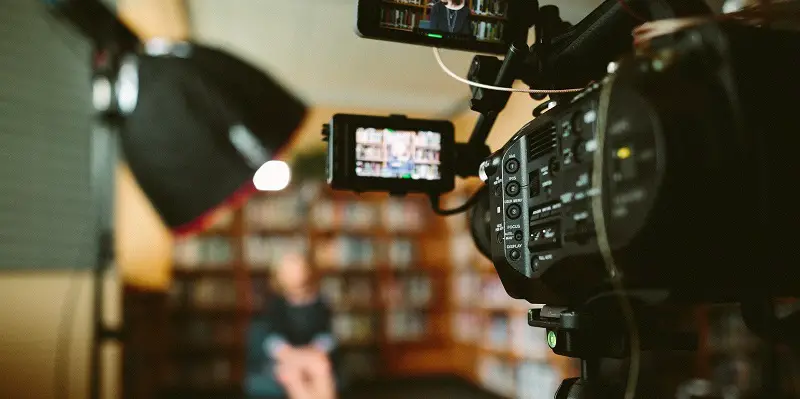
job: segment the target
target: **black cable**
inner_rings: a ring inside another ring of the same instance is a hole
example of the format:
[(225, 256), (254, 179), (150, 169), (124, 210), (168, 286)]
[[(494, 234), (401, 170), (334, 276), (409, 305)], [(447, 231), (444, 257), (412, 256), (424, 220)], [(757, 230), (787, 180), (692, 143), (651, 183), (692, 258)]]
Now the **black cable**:
[(448, 210), (444, 210), (440, 208), (440, 197), (433, 194), (429, 195), (430, 200), (433, 211), (438, 215), (443, 216), (450, 216), (465, 212), (477, 203), (480, 198), (480, 194), (488, 188), (484, 185), (479, 189), (462, 205), (456, 208)]

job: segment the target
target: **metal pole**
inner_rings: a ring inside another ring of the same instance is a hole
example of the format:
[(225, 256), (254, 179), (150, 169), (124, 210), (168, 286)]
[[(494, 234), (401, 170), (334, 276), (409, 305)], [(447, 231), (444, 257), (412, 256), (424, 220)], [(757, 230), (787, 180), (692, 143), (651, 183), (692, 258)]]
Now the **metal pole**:
[(117, 158), (117, 136), (118, 124), (114, 119), (103, 116), (99, 118), (99, 123), (92, 130), (92, 164), (91, 177), (94, 207), (97, 226), (96, 232), (98, 245), (96, 254), (96, 263), (93, 268), (92, 319), (93, 337), (91, 345), (90, 362), (90, 391), (89, 398), (94, 399), (99, 399), (102, 383), (102, 344), (110, 336), (104, 324), (104, 288), (106, 271), (110, 268), (114, 257), (113, 213), (115, 170)]

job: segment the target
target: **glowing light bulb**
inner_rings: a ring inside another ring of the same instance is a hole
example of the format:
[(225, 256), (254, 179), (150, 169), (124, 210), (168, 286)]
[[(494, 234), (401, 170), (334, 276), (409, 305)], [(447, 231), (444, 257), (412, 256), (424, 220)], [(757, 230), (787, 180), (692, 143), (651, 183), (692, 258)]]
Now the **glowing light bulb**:
[(285, 162), (273, 160), (265, 163), (257, 170), (253, 178), (254, 186), (260, 191), (280, 191), (287, 187), (291, 180), (291, 172), (289, 166)]

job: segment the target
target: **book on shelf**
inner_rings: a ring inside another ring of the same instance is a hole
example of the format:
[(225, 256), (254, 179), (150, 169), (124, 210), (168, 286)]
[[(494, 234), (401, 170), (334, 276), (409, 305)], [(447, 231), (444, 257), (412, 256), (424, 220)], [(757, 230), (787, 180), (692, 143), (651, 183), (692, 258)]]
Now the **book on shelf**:
[(374, 291), (374, 283), (372, 279), (367, 277), (355, 277), (350, 279), (346, 279), (339, 277), (324, 277), (320, 283), (320, 289), (323, 296), (334, 310), (340, 309), (357, 308), (369, 308), (374, 305), (375, 294)]
[(453, 303), (458, 307), (463, 307), (476, 306), (480, 303), (481, 283), (481, 278), (479, 274), (474, 272), (461, 272), (451, 278), (452, 290), (451, 289)]
[(312, 205), (310, 221), (314, 229), (323, 231), (340, 230), (349, 231), (368, 231), (377, 227), (380, 221), (379, 216), (379, 210), (376, 204), (367, 202), (336, 200), (321, 200)]
[(471, 10), (472, 14), (478, 15), (498, 17), (498, 18), (505, 17), (506, 15), (508, 4), (508, 0), (472, 0), (471, 4), (472, 4)]
[(383, 293), (385, 302), (394, 308), (415, 308), (426, 307), (431, 304), (433, 292), (432, 282), (428, 276), (398, 276), (385, 286)]
[(485, 347), (501, 351), (505, 351), (509, 349), (510, 332), (509, 317), (504, 314), (491, 314), (489, 318), (488, 328), (485, 334)]
[(246, 229), (250, 231), (263, 230), (267, 231), (272, 230), (282, 230), (301, 229), (305, 223), (307, 206), (298, 193), (292, 193), (271, 197), (255, 197), (248, 202), (245, 208), (244, 217)]
[(487, 309), (507, 309), (513, 300), (506, 292), (499, 278), (496, 274), (483, 276), (481, 291), (481, 298), (480, 300), (483, 307)]
[(268, 237), (255, 235), (252, 235), (245, 238), (244, 242), (243, 255), (245, 261), (252, 270), (269, 270), (279, 263), (287, 254), (294, 253), (306, 254), (308, 250), (309, 244), (306, 236), (272, 236)]
[(473, 36), (479, 40), (492, 41), (502, 41), (505, 25), (503, 22), (482, 21), (472, 21)]
[(470, 233), (468, 232), (463, 232), (456, 235), (451, 236), (449, 245), (450, 259), (452, 265), (455, 270), (467, 270), (472, 268), (472, 261), (474, 254), (475, 243)]
[(333, 315), (332, 322), (332, 327), (334, 334), (339, 342), (344, 344), (357, 343), (369, 343), (374, 341), (374, 332), (376, 326), (374, 316), (357, 313), (346, 313), (338, 312)]
[(402, 238), (395, 238), (390, 241), (388, 245), (388, 262), (390, 267), (394, 269), (409, 269), (418, 257), (416, 245), (411, 240)]
[(424, 14), (422, 9), (411, 9), (407, 7), (398, 6), (384, 2), (380, 10), (380, 17), (381, 25), (397, 29), (412, 30), (418, 27), (420, 22), (424, 20)]
[(427, 318), (424, 312), (412, 311), (388, 311), (386, 319), (386, 336), (387, 340), (396, 342), (403, 341), (412, 341), (421, 339), (427, 334)]
[(384, 204), (382, 209), (383, 219), (383, 225), (386, 230), (390, 232), (417, 232), (424, 229), (427, 208), (427, 204), (417, 200), (389, 198)]
[(182, 239), (175, 243), (173, 255), (173, 260), (178, 268), (188, 269), (229, 267), (233, 260), (233, 245), (231, 240), (226, 237), (193, 236)]
[(321, 240), (316, 244), (314, 254), (314, 261), (319, 268), (326, 269), (353, 269), (370, 270), (374, 269), (377, 249), (375, 240), (371, 238), (344, 236), (339, 236), (329, 239)]
[(234, 280), (227, 278), (217, 278), (203, 277), (205, 278), (195, 279), (189, 288), (190, 292), (189, 299), (191, 303), (191, 307), (197, 309), (207, 309), (234, 308), (236, 305), (236, 286)]
[(473, 344), (478, 343), (484, 331), (484, 327), (481, 316), (473, 312), (467, 311), (460, 311), (452, 313), (452, 330), (456, 341), (463, 343)]

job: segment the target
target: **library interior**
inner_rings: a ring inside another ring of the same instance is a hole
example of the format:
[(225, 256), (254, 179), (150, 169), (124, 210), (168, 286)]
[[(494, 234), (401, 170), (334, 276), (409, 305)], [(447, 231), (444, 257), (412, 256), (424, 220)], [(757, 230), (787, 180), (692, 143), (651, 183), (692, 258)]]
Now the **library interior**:
[[(213, 103), (235, 113), (244, 89), (226, 91), (198, 83), (203, 72), (229, 82), (241, 77), (189, 64), (157, 81), (162, 84), (181, 82), (181, 90), (140, 92), (140, 107), (127, 122), (97, 114), (101, 82), (91, 80), (98, 56), (83, 34), (47, 8), (60, 1), (0, 0), (0, 276), (0, 397), (15, 398), (458, 398), (554, 399), (562, 380), (582, 375), (580, 360), (554, 354), (545, 329), (529, 325), (529, 310), (544, 306), (509, 296), (491, 260), (476, 247), (468, 213), (439, 217), (423, 194), (352, 193), (333, 189), (326, 183), (327, 147), (320, 132), (335, 114), (394, 116), (452, 121), (456, 142), (467, 142), (479, 115), (470, 109), (470, 88), (443, 73), (429, 48), (360, 38), (354, 33), (357, 0), (101, 0), (141, 40), (156, 44), (191, 42), (222, 50), (270, 76), (294, 99), (256, 105), (260, 110), (248, 115), (259, 128), (286, 130), (286, 143), (269, 143), (283, 166), (264, 174), (286, 176), (286, 184), (253, 180), (255, 190), (222, 189), (216, 182), (239, 177), (243, 168), (226, 154), (205, 158), (216, 139), (203, 142), (198, 131), (211, 131), (216, 117), (163, 122), (149, 115), (205, 109)], [(757, 397), (768, 363), (768, 347), (746, 327), (737, 305), (701, 305), (681, 310), (675, 318), (698, 332), (698, 346), (691, 350), (642, 353), (641, 398)], [(486, 42), (502, 42), (508, 18), (505, 0), (380, 0), (380, 27), (401, 32), (442, 29)], [(361, 176), (380, 176), (395, 157), (410, 157), (416, 166), (397, 166), (397, 178), (440, 179), (438, 138), (389, 136), (398, 150), (370, 146), (373, 132), (359, 131), (356, 159)], [(486, 145), (496, 152), (531, 118), (533, 109), (546, 101), (515, 92), (497, 118)], [(442, 196), (443, 209), (465, 204), (483, 182), (475, 178), (456, 178), (455, 189)], [(575, 24), (604, 2), (600, 0), (555, 1), (564, 21)], [(98, 205), (92, 166), (109, 152), (117, 153), (107, 167), (110, 205)], [(109, 127), (103, 124), (127, 123), (122, 135), (138, 132), (161, 147), (123, 136), (120, 151), (93, 138)], [(473, 54), (443, 49), (443, 61), (460, 76), (467, 76)], [(786, 384), (800, 384), (800, 366), (788, 357), (782, 361)], [(292, 127), (275, 119), (296, 117), (294, 101), (306, 108)], [(610, 360), (609, 374), (628, 369), (625, 360)], [(190, 188), (191, 173), (207, 173), (207, 182)], [(183, 172), (170, 167), (172, 157), (191, 167)], [(178, 125), (183, 138), (172, 140), (167, 130)], [(143, 175), (149, 161), (163, 169)], [(141, 107), (145, 99), (158, 99), (160, 106)], [(218, 207), (193, 199), (209, 195)], [(111, 226), (108, 235), (94, 233), (104, 225)]]

